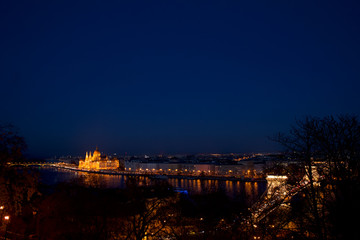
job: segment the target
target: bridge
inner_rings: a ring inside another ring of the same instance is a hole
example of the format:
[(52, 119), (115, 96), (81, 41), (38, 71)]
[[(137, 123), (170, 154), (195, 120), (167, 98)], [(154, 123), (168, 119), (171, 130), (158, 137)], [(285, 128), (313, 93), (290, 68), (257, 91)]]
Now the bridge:
[(283, 175), (269, 175), (266, 177), (267, 183), (267, 189), (257, 202), (251, 207), (252, 222), (256, 223), (262, 220), (275, 210), (282, 206), (287, 206), (291, 198), (306, 188), (311, 184), (309, 177), (310, 173), (311, 174), (313, 181), (314, 186), (319, 186), (321, 178), (317, 171), (315, 166), (311, 166), (311, 172), (307, 169), (303, 178), (294, 186), (286, 184), (288, 177)]
[(10, 162), (9, 161), (8, 166), (27, 166), (25, 167), (30, 166), (58, 166), (59, 162)]

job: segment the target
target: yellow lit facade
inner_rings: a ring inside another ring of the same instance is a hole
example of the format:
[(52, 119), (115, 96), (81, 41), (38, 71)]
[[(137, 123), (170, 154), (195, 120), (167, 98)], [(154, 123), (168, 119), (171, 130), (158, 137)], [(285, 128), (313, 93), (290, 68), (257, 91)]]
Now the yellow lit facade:
[(101, 154), (98, 149), (97, 147), (96, 149), (93, 153), (89, 152), (90, 153), (86, 152), (86, 154), (85, 159), (80, 160), (79, 163), (79, 168), (83, 169), (96, 170), (111, 170), (118, 169), (119, 167), (119, 163), (118, 159), (111, 159), (110, 160), (108, 156), (101, 156)]

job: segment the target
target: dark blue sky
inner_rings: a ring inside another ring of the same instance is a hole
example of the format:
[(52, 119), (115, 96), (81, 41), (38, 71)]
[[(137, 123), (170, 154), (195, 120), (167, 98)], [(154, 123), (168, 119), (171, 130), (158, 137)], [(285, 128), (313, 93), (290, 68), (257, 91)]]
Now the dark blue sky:
[(265, 1), (57, 1), (0, 1), (0, 74), (1, 88), (0, 121), (14, 123), (28, 142), (30, 154), (34, 156), (49, 156), (65, 154), (81, 154), (98, 146), (102, 151), (133, 154), (142, 153), (246, 152), (279, 150), (279, 146), (266, 139), (278, 131), (287, 131), (294, 121), (307, 115), (322, 116), (333, 114), (360, 114), (360, 7), (358, 1)]

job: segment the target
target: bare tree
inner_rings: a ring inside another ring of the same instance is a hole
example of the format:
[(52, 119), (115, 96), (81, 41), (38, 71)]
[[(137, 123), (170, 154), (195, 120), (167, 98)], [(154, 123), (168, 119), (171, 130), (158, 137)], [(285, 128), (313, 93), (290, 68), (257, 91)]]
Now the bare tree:
[[(356, 213), (355, 217), (359, 212), (359, 208), (355, 205), (348, 209), (346, 202), (351, 203), (356, 199), (359, 200), (359, 169), (360, 160), (359, 156), (360, 152), (360, 124), (357, 116), (344, 115), (335, 117), (331, 116), (323, 118), (308, 117), (301, 121), (297, 121), (288, 134), (280, 134), (273, 139), (285, 146), (289, 153), (299, 164), (303, 168), (308, 181), (307, 188), (302, 191), (305, 196), (301, 216), (297, 218), (297, 222), (302, 222), (308, 236), (318, 239), (344, 239), (347, 237), (352, 237), (356, 232), (350, 218), (338, 213), (347, 210), (347, 214)], [(315, 166), (322, 179), (317, 179), (315, 168)]]
[[(22, 227), (15, 230), (18, 231), (26, 231), (26, 227), (28, 226), (27, 220), (32, 218), (33, 212), (32, 198), (38, 193), (37, 188), (37, 179), (34, 174), (30, 173), (29, 169), (19, 169), (12, 167), (9, 163), (23, 160), (24, 158), (23, 154), (26, 148), (26, 144), (24, 138), (19, 135), (14, 127), (10, 124), (2, 124), (0, 127), (0, 207), (1, 205), (0, 217), (2, 218), (4, 214), (10, 215), (12, 219), (22, 223)], [(10, 228), (13, 226), (10, 223)]]
[(127, 212), (122, 224), (121, 232), (125, 233), (124, 239), (134, 240), (151, 239), (155, 239), (164, 233), (166, 223), (165, 219), (166, 209), (172, 198), (172, 189), (167, 182), (153, 182), (148, 186), (144, 185), (140, 186), (138, 178), (128, 178), (127, 184), (128, 202), (126, 205)]
[(23, 159), (23, 154), (27, 147), (24, 138), (20, 136), (14, 126), (10, 124), (0, 124), (0, 167), (2, 167), (8, 163), (9, 162), (21, 160)]

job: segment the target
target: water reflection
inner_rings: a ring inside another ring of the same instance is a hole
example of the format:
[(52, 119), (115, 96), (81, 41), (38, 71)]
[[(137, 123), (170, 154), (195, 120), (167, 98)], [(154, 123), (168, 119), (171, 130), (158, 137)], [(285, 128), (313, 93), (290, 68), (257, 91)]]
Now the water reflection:
[(190, 194), (205, 194), (213, 192), (221, 191), (226, 193), (229, 197), (239, 199), (246, 198), (250, 200), (256, 199), (265, 189), (266, 183), (249, 182), (231, 181), (208, 180), (180, 179), (168, 179), (169, 183), (176, 188), (186, 189)]

